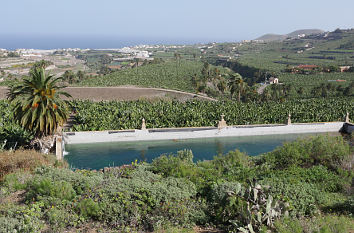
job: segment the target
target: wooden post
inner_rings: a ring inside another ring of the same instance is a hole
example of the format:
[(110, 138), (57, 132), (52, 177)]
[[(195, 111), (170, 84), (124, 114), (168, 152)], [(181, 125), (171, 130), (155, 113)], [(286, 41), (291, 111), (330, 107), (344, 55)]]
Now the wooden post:
[(63, 140), (62, 136), (57, 136), (56, 139), (56, 159), (58, 160), (62, 160), (63, 158)]

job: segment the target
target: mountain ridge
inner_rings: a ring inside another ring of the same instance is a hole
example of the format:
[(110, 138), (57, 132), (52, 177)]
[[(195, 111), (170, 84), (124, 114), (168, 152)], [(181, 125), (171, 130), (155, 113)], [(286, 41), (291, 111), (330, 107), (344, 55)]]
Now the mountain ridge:
[(255, 40), (262, 40), (267, 42), (274, 41), (281, 41), (286, 39), (287, 38), (294, 38), (301, 37), (305, 35), (307, 35), (320, 34), (326, 32), (320, 29), (299, 29), (301, 30), (296, 30), (287, 34), (281, 35), (283, 34), (275, 34), (269, 33), (259, 37)]

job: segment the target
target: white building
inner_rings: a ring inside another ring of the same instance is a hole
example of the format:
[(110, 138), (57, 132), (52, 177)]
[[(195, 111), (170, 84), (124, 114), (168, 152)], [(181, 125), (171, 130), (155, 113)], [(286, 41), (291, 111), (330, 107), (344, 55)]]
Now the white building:
[(279, 79), (277, 78), (272, 77), (270, 78), (269, 79), (269, 83), (272, 84), (278, 84), (279, 83)]

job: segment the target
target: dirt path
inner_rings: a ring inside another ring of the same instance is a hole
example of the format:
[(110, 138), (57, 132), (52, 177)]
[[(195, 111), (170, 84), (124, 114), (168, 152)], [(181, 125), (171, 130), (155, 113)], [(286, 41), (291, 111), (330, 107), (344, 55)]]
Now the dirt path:
[(257, 89), (258, 94), (263, 94), (263, 93), (265, 89), (269, 84), (264, 84)]
[[(143, 99), (166, 98), (175, 98), (182, 101), (195, 98), (199, 99), (216, 101), (214, 99), (200, 95), (179, 91), (166, 89), (152, 88), (145, 88), (126, 86), (119, 87), (68, 87), (64, 89), (67, 92), (72, 95), (73, 99), (87, 99), (95, 101), (110, 100), (134, 100)], [(6, 98), (7, 88), (5, 87), (0, 87), (0, 99)]]

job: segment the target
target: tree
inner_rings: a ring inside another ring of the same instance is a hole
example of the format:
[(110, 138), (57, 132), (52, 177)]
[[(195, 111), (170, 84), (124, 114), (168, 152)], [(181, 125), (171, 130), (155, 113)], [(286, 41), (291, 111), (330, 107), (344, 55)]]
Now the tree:
[(104, 65), (105, 66), (101, 66), (98, 73), (102, 75), (106, 75), (111, 73), (112, 71), (110, 68)]
[(68, 116), (68, 107), (67, 102), (61, 99), (61, 96), (72, 97), (67, 93), (59, 90), (65, 87), (58, 85), (58, 82), (62, 80), (62, 78), (55, 78), (51, 75), (46, 75), (44, 68), (32, 70), (29, 78), (25, 78), (19, 83), (9, 88), (9, 92), (7, 96), (10, 102), (14, 104), (14, 118), (23, 128), (34, 133), (36, 137), (40, 138), (44, 136), (52, 135), (55, 133), (59, 126), (63, 125), (66, 121)]
[(240, 74), (236, 73), (234, 74), (233, 74), (229, 82), (229, 87), (231, 94), (231, 98), (237, 90), (238, 94), (238, 100), (240, 103), (241, 99), (241, 95), (246, 87), (247, 85), (242, 78), (242, 76)]
[(196, 60), (197, 54), (195, 53), (191, 54), (193, 55), (193, 59)]
[(176, 60), (176, 75), (178, 79), (178, 70), (179, 62), (181, 58), (181, 55), (178, 53), (174, 53), (174, 56)]
[(140, 59), (138, 58), (134, 58), (135, 65), (136, 69), (136, 74), (138, 77), (138, 68)]
[(204, 80), (208, 80), (210, 75), (210, 66), (208, 62), (204, 62), (203, 65), (203, 67), (201, 71), (202, 77)]
[(298, 95), (302, 96), (304, 93), (304, 89), (301, 85), (297, 90)]
[(76, 80), (76, 75), (72, 72), (74, 71), (68, 70), (64, 72), (63, 76), (63, 80), (67, 81), (70, 84), (74, 83)]
[(76, 76), (78, 79), (78, 81), (83, 81), (85, 78), (85, 73), (83, 71), (79, 70), (76, 74)]
[(19, 57), (20, 55), (18, 53), (14, 52), (9, 52), (7, 56), (10, 57)]
[(226, 81), (224, 77), (221, 77), (219, 82), (218, 82), (217, 86), (220, 92), (224, 94), (225, 90), (226, 92), (227, 85)]
[(272, 99), (272, 94), (269, 88), (265, 88), (265, 89), (262, 94), (262, 100), (264, 101), (268, 101)]
[(39, 68), (44, 68), (44, 69), (51, 65), (53, 65), (53, 62), (47, 60), (43, 60), (42, 58), (42, 60), (35, 62), (32, 67), (32, 70)]

